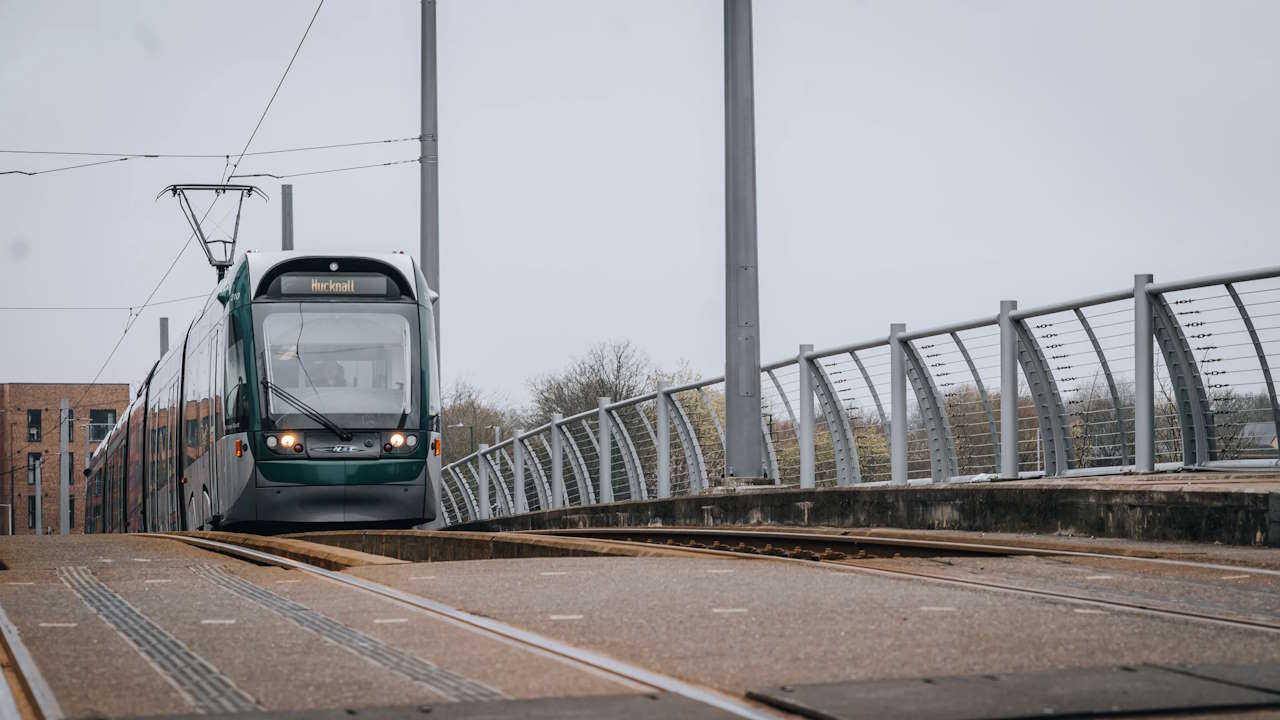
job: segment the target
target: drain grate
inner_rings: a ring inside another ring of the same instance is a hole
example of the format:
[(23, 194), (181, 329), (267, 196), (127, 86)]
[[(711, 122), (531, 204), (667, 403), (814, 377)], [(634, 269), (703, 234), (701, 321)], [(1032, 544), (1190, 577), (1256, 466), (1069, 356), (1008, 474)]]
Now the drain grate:
[(400, 674), (427, 687), (445, 698), (460, 701), (486, 701), (504, 699), (504, 695), (491, 687), (439, 667), (387, 644), (380, 640), (345, 625), (308, 607), (255, 585), (217, 566), (198, 566), (191, 569), (219, 587), (276, 613), (299, 626), (370, 662)]
[(108, 587), (85, 567), (64, 567), (58, 572), (62, 579), (102, 620), (112, 627), (194, 706), (202, 713), (244, 712), (262, 709), (253, 698), (237, 687), (210, 664)]

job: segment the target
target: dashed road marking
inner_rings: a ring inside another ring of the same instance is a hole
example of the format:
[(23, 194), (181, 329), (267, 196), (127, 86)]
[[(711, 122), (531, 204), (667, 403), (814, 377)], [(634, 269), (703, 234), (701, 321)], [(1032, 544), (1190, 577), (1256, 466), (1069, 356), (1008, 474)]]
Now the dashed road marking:
[(545, 572), (540, 572), (540, 575), (545, 576), (561, 576), (569, 574), (564, 571), (547, 571)]
[(290, 584), (299, 583), (302, 581), (298, 579), (287, 579), (283, 580), (278, 580), (274, 582), (277, 584)]
[(78, 623), (72, 622), (42, 622), (37, 625), (44, 628), (74, 628), (78, 626)]
[(1107, 611), (1098, 609), (1088, 608), (1076, 608), (1072, 610), (1079, 614), (1102, 615), (1110, 614)]
[(1245, 579), (1251, 576), (1247, 574), (1238, 574), (1236, 575), (1231, 575), (1223, 576), (1219, 579), (1228, 580), (1241, 579)]
[(36, 583), (29, 581), (11, 581), (6, 583), (11, 586), (34, 586)]
[(739, 614), (748, 612), (748, 608), (712, 608), (711, 611), (718, 614)]
[(735, 572), (734, 570), (730, 569), (709, 569), (705, 572), (712, 574), (731, 574)]
[(584, 616), (580, 614), (553, 614), (548, 617), (552, 620), (558, 621), (569, 620), (576, 620), (583, 619)]
[(230, 625), (236, 623), (236, 619), (203, 619), (199, 622), (204, 625)]
[(137, 557), (131, 559), (135, 562), (151, 562), (151, 559), (147, 558), (135, 558)]
[(921, 606), (919, 609), (926, 612), (956, 612), (958, 608), (951, 606)]
[(409, 580), (427, 580), (436, 579), (436, 575), (424, 575), (420, 576), (411, 576)]
[(1113, 576), (1109, 575), (1091, 575), (1085, 578), (1088, 580), (1108, 580), (1113, 579)]
[(98, 561), (104, 563), (113, 563), (114, 561), (113, 559), (107, 558), (98, 558)]
[(150, 584), (157, 584), (170, 583), (173, 581), (170, 579), (146, 579), (143, 583)]
[(408, 622), (408, 618), (377, 618), (373, 620), (375, 624), (399, 624)]

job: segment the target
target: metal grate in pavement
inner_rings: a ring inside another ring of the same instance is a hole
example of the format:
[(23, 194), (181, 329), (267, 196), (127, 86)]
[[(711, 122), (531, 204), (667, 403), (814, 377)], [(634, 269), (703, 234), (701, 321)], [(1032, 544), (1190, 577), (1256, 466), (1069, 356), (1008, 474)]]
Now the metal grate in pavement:
[(112, 627), (194, 706), (202, 713), (244, 712), (261, 709), (257, 702), (209, 663), (113, 591), (84, 567), (65, 567), (58, 570), (63, 582), (78, 595), (87, 606)]
[(380, 640), (343, 624), (306, 606), (257, 586), (217, 566), (196, 566), (191, 570), (219, 587), (276, 613), (297, 625), (372, 663), (393, 671), (426, 686), (434, 692), (448, 699), (462, 701), (483, 701), (505, 699), (502, 693), (484, 684), (439, 667), (387, 644)]

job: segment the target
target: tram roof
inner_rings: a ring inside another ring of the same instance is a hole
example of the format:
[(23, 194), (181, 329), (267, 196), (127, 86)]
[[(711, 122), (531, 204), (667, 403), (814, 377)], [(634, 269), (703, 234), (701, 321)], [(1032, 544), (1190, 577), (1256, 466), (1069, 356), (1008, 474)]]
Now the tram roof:
[(329, 260), (356, 259), (365, 259), (383, 262), (400, 272), (410, 288), (416, 288), (416, 271), (412, 257), (404, 252), (379, 253), (331, 251), (318, 252), (284, 251), (260, 252), (252, 251), (244, 254), (244, 261), (248, 265), (250, 288), (256, 289), (265, 275), (273, 268), (286, 261), (311, 258)]

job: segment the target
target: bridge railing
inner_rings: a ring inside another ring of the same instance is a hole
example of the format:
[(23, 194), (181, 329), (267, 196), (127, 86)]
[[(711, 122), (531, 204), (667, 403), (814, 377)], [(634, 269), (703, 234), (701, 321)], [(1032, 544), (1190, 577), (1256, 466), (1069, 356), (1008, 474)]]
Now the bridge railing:
[[(893, 324), (886, 336), (820, 350), (802, 345), (796, 355), (762, 367), (762, 475), (774, 484), (811, 487), (880, 483), (914, 484), (1188, 468), (1280, 468), (1280, 406), (1273, 368), (1280, 363), (1280, 266), (1161, 284), (1140, 274), (1131, 288), (1030, 309), (1003, 302), (997, 315), (917, 331)], [(724, 491), (724, 381), (719, 376), (616, 401), (602, 398), (599, 407), (553, 421), (481, 450), (445, 467), (442, 501), (448, 523), (561, 507)], [(1004, 415), (1004, 398), (1013, 398), (1015, 413)]]

